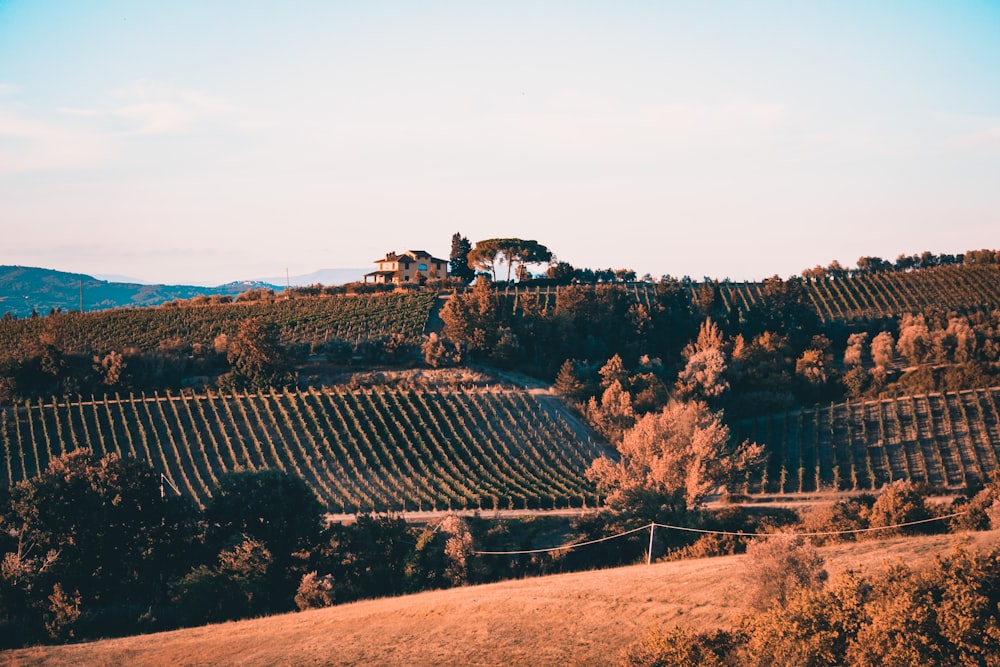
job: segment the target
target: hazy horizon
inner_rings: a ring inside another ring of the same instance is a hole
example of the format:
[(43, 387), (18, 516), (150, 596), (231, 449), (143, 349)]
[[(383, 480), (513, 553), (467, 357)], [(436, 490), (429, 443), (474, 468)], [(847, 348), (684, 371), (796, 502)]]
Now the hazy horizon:
[(745, 279), (792, 275), (817, 264), (923, 252), (952, 253), (998, 245), (1000, 190), (1000, 3), (838, 3), (827, 6), (791, 2), (553, 3), (284, 3), (40, 3), (12, 0), (0, 4), (0, 215), (5, 233), (0, 262), (98, 275), (126, 275), (161, 284), (217, 284), (263, 276), (304, 275), (324, 267), (366, 267), (390, 250), (423, 249), (445, 258), (456, 230), (473, 241), (505, 235), (536, 239), (576, 267), (633, 269), (640, 274)]

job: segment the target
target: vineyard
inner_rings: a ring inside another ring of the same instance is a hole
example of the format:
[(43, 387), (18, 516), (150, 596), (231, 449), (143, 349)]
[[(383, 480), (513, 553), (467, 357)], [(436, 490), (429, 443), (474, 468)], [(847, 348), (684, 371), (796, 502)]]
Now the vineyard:
[(113, 453), (140, 458), (162, 472), (173, 487), (204, 505), (221, 474), (235, 470), (279, 469), (303, 478), (331, 511), (345, 512), (463, 509), (552, 508), (591, 506), (599, 501), (583, 472), (600, 451), (599, 445), (580, 441), (570, 426), (524, 391), (500, 389), (419, 390), (312, 388), (236, 395), (160, 395), (31, 404), (3, 410), (0, 420), (3, 454), (0, 464), (0, 484), (9, 485), (38, 474), (51, 458), (82, 447), (99, 454)]
[(955, 489), (992, 478), (1000, 467), (1000, 389), (994, 388), (837, 404), (757, 418), (736, 423), (733, 428), (733, 438), (738, 442), (748, 439), (765, 445), (768, 452), (767, 466), (759, 477), (747, 480), (746, 492), (790, 493), (822, 490), (874, 490), (895, 479), (906, 479), (938, 489)]
[[(431, 292), (416, 292), (334, 297), (300, 297), (292, 299), (218, 305), (125, 309), (69, 314), (63, 317), (65, 342), (68, 349), (91, 350), (98, 353), (129, 348), (152, 350), (167, 342), (178, 340), (191, 345), (198, 344), (210, 346), (219, 334), (234, 335), (241, 321), (255, 316), (277, 323), (283, 344), (321, 344), (333, 338), (354, 342), (395, 332), (413, 340), (422, 334), (438, 294)], [(0, 349), (15, 350), (40, 334), (46, 325), (46, 318), (0, 319)]]
[[(811, 279), (803, 282), (806, 297), (822, 321), (887, 318), (944, 307), (958, 311), (1000, 307), (1000, 265), (960, 265), (934, 267), (907, 272), (862, 273), (842, 278)], [(726, 280), (718, 283), (718, 296), (726, 310), (745, 313), (764, 298), (764, 284), (759, 282), (733, 282)], [(501, 291), (516, 310), (521, 298), (531, 294), (543, 311), (555, 308), (558, 293), (566, 287), (510, 286)], [(639, 303), (649, 307), (654, 303), (658, 287), (652, 283), (623, 283), (618, 286)], [(704, 283), (686, 283), (693, 297), (697, 295)], [(603, 287), (583, 287), (583, 289), (599, 289)]]

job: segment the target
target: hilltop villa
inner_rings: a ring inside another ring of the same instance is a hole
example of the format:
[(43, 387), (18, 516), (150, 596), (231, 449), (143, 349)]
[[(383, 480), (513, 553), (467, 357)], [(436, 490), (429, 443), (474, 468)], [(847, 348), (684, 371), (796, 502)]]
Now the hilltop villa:
[(375, 284), (394, 283), (398, 285), (413, 283), (422, 284), (429, 279), (443, 278), (447, 277), (447, 260), (435, 258), (425, 251), (419, 250), (409, 250), (397, 255), (395, 252), (388, 252), (384, 259), (375, 260), (377, 270), (364, 275), (364, 282), (368, 283), (370, 277)]

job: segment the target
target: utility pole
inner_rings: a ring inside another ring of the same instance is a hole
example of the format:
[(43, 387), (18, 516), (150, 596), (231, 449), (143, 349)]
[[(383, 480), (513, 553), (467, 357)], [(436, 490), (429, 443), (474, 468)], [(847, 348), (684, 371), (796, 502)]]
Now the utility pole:
[(655, 522), (650, 522), (650, 534), (649, 547), (647, 561), (647, 565), (651, 564), (652, 560), (653, 548), (653, 542), (655, 526)]

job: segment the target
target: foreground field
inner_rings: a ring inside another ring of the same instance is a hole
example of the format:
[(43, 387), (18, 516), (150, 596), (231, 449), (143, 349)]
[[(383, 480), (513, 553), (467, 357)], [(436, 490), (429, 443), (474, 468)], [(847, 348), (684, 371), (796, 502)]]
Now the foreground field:
[[(540, 665), (555, 664), (602, 665), (617, 662), (621, 648), (641, 637), (648, 628), (665, 624), (704, 629), (729, 626), (744, 610), (743, 555), (560, 575), (362, 602), (309, 612), (73, 646), (45, 647), (0, 653), (0, 663), (15, 665), (301, 665)], [(866, 574), (900, 561), (914, 567), (932, 562), (935, 556), (949, 553), (956, 543), (979, 547), (995, 543), (1000, 532), (869, 541), (821, 548), (832, 578), (849, 569)]]

